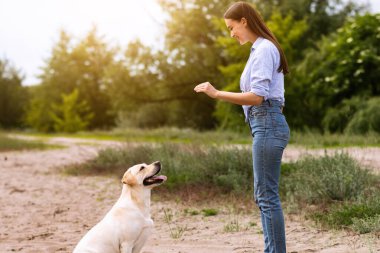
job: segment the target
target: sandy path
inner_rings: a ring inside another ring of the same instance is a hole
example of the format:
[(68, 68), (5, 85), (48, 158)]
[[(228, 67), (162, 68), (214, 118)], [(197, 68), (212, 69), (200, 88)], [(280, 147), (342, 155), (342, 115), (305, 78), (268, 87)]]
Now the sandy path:
[[(83, 161), (96, 155), (99, 146), (81, 145), (75, 144), (81, 140), (58, 138), (50, 140), (54, 143), (64, 143), (69, 148), (60, 150), (13, 152), (0, 153), (0, 252), (71, 252), (75, 245), (87, 230), (103, 217), (119, 196), (121, 187), (119, 179), (103, 177), (76, 177), (60, 175), (56, 170), (57, 166)], [(231, 211), (234, 207), (228, 204), (215, 206), (211, 204), (206, 208), (215, 208), (221, 212), (216, 216), (208, 217), (186, 214), (184, 209), (201, 210), (204, 206), (184, 203), (180, 200), (161, 202), (154, 196), (152, 203), (152, 216), (155, 222), (156, 230), (142, 251), (146, 253), (199, 253), (262, 252), (263, 244), (258, 213), (256, 209), (250, 214), (237, 214)], [(340, 231), (324, 231), (297, 217), (286, 216), (288, 252), (380, 252), (380, 241), (373, 236), (369, 235), (356, 236)], [(290, 148), (284, 159), (290, 160), (305, 152)], [(224, 227), (238, 220), (239, 232), (226, 232)], [(379, 163), (368, 158), (368, 152), (362, 152), (363, 162), (378, 165)], [(380, 149), (371, 149), (376, 155), (380, 157)], [(101, 142), (104, 145), (117, 145), (113, 142)], [(169, 221), (168, 214), (172, 217)]]

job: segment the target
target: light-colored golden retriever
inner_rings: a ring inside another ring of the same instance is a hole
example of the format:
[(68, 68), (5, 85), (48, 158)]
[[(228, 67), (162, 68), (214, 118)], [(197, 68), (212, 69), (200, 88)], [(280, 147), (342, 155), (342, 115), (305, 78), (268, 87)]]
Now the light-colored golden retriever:
[(97, 224), (83, 237), (75, 248), (73, 253), (139, 253), (151, 232), (153, 225), (153, 221), (150, 215), (150, 209), (151, 189), (167, 180), (166, 176), (160, 175), (156, 175), (161, 171), (161, 166), (160, 162), (155, 162), (149, 165), (145, 164), (138, 164), (128, 169), (125, 173), (122, 179), (123, 186), (121, 196), (112, 208), (101, 221)]

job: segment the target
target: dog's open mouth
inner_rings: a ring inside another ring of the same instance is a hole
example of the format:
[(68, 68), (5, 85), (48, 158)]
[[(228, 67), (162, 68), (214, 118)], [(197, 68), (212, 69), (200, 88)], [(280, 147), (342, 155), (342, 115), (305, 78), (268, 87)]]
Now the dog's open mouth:
[(167, 180), (167, 177), (164, 175), (156, 175), (158, 174), (160, 170), (157, 170), (156, 174), (155, 174), (144, 179), (143, 182), (144, 186), (147, 186), (155, 184), (160, 184)]

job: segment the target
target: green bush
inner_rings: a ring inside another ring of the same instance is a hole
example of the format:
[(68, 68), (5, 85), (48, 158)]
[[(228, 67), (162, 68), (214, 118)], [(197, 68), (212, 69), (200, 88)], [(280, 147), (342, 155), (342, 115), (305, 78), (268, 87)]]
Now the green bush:
[(291, 200), (301, 204), (313, 204), (328, 203), (334, 201), (354, 200), (361, 196), (368, 186), (373, 184), (373, 180), (371, 174), (366, 170), (362, 169), (356, 161), (348, 155), (344, 153), (337, 153), (331, 156), (326, 154), (321, 157), (306, 157), (290, 165), (286, 165), (280, 186), (280, 192), (284, 195), (287, 200)]
[[(222, 148), (214, 146), (174, 144), (166, 143), (167, 144), (126, 146), (118, 148), (110, 148), (100, 151), (98, 157), (84, 164), (70, 166), (65, 170), (71, 174), (91, 174), (95, 173), (114, 174), (120, 177), (126, 169), (135, 164), (144, 162), (149, 163), (158, 160), (163, 164), (163, 172), (169, 179), (165, 186), (171, 188), (178, 188), (184, 185), (202, 187), (200, 188), (216, 187), (227, 193), (249, 193), (252, 189), (253, 180), (251, 150), (242, 148)], [(361, 168), (355, 160), (342, 152), (331, 156), (326, 155), (322, 157), (306, 157), (294, 163), (282, 165), (280, 192), (285, 200), (301, 204), (313, 204), (330, 203), (336, 201), (356, 200), (364, 194), (366, 190), (374, 184), (374, 180), (369, 172)]]
[(169, 180), (164, 185), (169, 188), (179, 188), (185, 185), (189, 186), (194, 185), (194, 186), (201, 185), (205, 187), (215, 187), (224, 192), (246, 192), (252, 189), (252, 164), (251, 151), (248, 149), (226, 148), (217, 148), (216, 146), (206, 147), (198, 145), (188, 145), (174, 144), (166, 143), (168, 144), (150, 145), (126, 146), (118, 148), (110, 148), (100, 151), (96, 158), (84, 164), (74, 165), (64, 168), (67, 173), (76, 175), (81, 174), (92, 174), (96, 173), (109, 174), (115, 174), (119, 177), (132, 165), (145, 162), (148, 163), (159, 160), (163, 165), (163, 174), (167, 175)]
[(8, 129), (22, 126), (22, 120), (24, 116), (27, 105), (30, 98), (30, 95), (28, 91), (28, 88), (22, 85), (23, 78), (21, 73), (6, 59), (0, 59), (0, 124), (0, 128), (8, 128)]
[(339, 104), (336, 108), (332, 108), (328, 110), (322, 122), (324, 128), (327, 132), (334, 133), (338, 132), (342, 133), (347, 126), (350, 121), (355, 113), (366, 104), (366, 101), (359, 97), (354, 97), (354, 98), (343, 100), (341, 104)]
[(53, 104), (53, 110), (51, 113), (51, 117), (54, 122), (54, 127), (55, 131), (59, 132), (63, 132), (72, 133), (84, 130), (87, 127), (94, 115), (93, 113), (89, 113), (90, 109), (85, 101), (79, 102), (79, 93), (78, 89), (74, 89), (73, 93), (67, 94), (61, 94), (62, 104)]
[(380, 98), (376, 97), (369, 100), (364, 107), (359, 110), (354, 115), (352, 119), (349, 123), (345, 131), (349, 134), (365, 134), (369, 132), (373, 132), (380, 133)]
[[(298, 161), (282, 165), (280, 189), (281, 200), (288, 206), (292, 206), (299, 210), (304, 210), (314, 220), (324, 225), (335, 228), (350, 228), (361, 233), (365, 231), (378, 231), (377, 218), (380, 214), (379, 177), (360, 167), (356, 161), (344, 153), (336, 153), (332, 155), (325, 155), (321, 157), (305, 157)], [(84, 164), (70, 166), (66, 168), (66, 172), (73, 174), (95, 174), (99, 173), (116, 175), (120, 178), (126, 169), (132, 165), (144, 162), (149, 163), (159, 160), (163, 165), (162, 173), (168, 177), (168, 181), (161, 187), (173, 190), (176, 194), (180, 191), (189, 191), (193, 194), (202, 194), (213, 190), (219, 192), (235, 194), (240, 197), (251, 195), (253, 178), (252, 169), (251, 150), (243, 148), (222, 148), (217, 146), (193, 145), (166, 143), (167, 144), (132, 145), (115, 148), (110, 148), (100, 151), (98, 157)]]
[(370, 197), (366, 201), (362, 202), (355, 203), (351, 202), (347, 202), (343, 204), (336, 204), (324, 211), (315, 213), (310, 216), (312, 219), (322, 224), (335, 229), (346, 228), (351, 227), (360, 233), (366, 232), (370, 232), (369, 229), (372, 231), (377, 228), (374, 222), (371, 227), (368, 221), (375, 221), (379, 218), (380, 212), (380, 197), (375, 195)]
[(353, 222), (352, 226), (351, 226), (354, 231), (356, 231), (361, 234), (372, 232), (380, 232), (380, 214), (378, 214), (375, 216), (361, 219), (357, 218), (353, 218), (352, 221)]

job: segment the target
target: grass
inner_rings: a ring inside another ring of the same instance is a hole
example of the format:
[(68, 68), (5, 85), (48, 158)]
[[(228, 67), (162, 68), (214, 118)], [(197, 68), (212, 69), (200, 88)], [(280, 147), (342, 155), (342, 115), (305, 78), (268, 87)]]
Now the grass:
[(218, 214), (218, 210), (214, 209), (203, 209), (202, 212), (205, 217), (212, 216), (216, 216)]
[(365, 231), (372, 232), (376, 232), (378, 228), (375, 226), (368, 226), (369, 221), (375, 221), (380, 216), (380, 177), (371, 173), (365, 168), (359, 165), (355, 160), (344, 153), (337, 153), (330, 156), (326, 155), (318, 158), (312, 157), (306, 157), (294, 163), (283, 165), (280, 193), (286, 205), (292, 206), (294, 210), (303, 210), (307, 216), (323, 226), (328, 228), (339, 229), (349, 229), (361, 233)]
[(190, 216), (195, 216), (200, 214), (201, 213), (197, 210), (186, 208), (185, 210), (184, 208), (184, 213), (187, 214), (192, 215)]
[(221, 143), (228, 144), (248, 144), (252, 142), (248, 130), (244, 133), (241, 133), (229, 131), (217, 131), (213, 130), (209, 131), (199, 131), (191, 129), (183, 129), (164, 127), (166, 128), (148, 129), (115, 129), (111, 131), (102, 131), (80, 132), (74, 134), (60, 133), (48, 133), (26, 132), (16, 132), (19, 134), (44, 138), (59, 137), (77, 138), (86, 139), (118, 141), (133, 142), (144, 142), (165, 143), (169, 142), (176, 143), (221, 144)]
[(49, 145), (44, 143), (40, 141), (34, 141), (24, 140), (13, 138), (10, 137), (3, 133), (0, 133), (0, 152), (13, 151), (25, 150), (36, 149), (42, 150), (47, 149), (51, 149), (62, 148), (62, 146), (58, 145)]
[[(193, 200), (195, 195), (203, 196), (198, 199), (213, 199), (217, 197), (227, 200), (226, 196), (233, 196), (237, 199), (252, 197), (252, 161), (250, 149), (212, 145), (180, 144), (166, 143), (153, 145), (138, 145), (115, 148), (110, 148), (100, 151), (98, 157), (83, 164), (71, 165), (63, 169), (65, 173), (73, 175), (111, 174), (120, 178), (126, 169), (135, 164), (143, 162), (149, 163), (159, 159), (163, 165), (162, 173), (168, 176), (168, 181), (156, 191), (163, 193), (175, 193), (176, 197), (191, 194)], [(280, 194), (286, 210), (289, 205), (295, 213), (303, 213), (324, 226), (332, 228), (347, 228), (357, 231), (365, 231), (365, 229), (359, 229), (380, 215), (380, 198), (374, 196), (380, 196), (380, 177), (361, 166), (347, 154), (338, 152), (332, 155), (325, 155), (321, 157), (307, 157), (292, 163), (283, 164), (280, 185)], [(212, 210), (201, 210), (204, 216), (212, 215)]]
[(309, 148), (338, 148), (354, 146), (361, 147), (380, 147), (380, 134), (371, 133), (364, 135), (335, 134), (331, 134), (327, 133), (323, 134), (316, 132), (310, 131), (302, 132), (292, 131), (290, 141), (289, 143), (299, 146), (305, 146)]
[(219, 191), (226, 193), (232, 192), (236, 193), (240, 193), (249, 191), (251, 187), (252, 171), (252, 158), (249, 149), (229, 148), (219, 148), (200, 145), (168, 144), (159, 144), (157, 145), (143, 145), (115, 148), (109, 148), (99, 152), (98, 157), (83, 164), (77, 164), (68, 166), (63, 169), (65, 173), (72, 175), (88, 174), (113, 174), (119, 177), (132, 165), (144, 162), (148, 163), (159, 160), (164, 165), (163, 173), (171, 179), (165, 183), (165, 187), (169, 189), (186, 189), (199, 188), (199, 185), (209, 186)]
[[(220, 130), (200, 131), (189, 129), (182, 129), (166, 127), (165, 128), (149, 129), (116, 129), (109, 131), (101, 131), (81, 132), (74, 134), (64, 134), (60, 133), (52, 134), (47, 134), (31, 132), (18, 132), (16, 133), (43, 138), (58, 137), (63, 137), (89, 139), (134, 142), (144, 142), (165, 143), (169, 142), (173, 143), (214, 144), (251, 144), (252, 140), (247, 126), (246, 131), (238, 132)], [(329, 134), (322, 134), (318, 132), (308, 131), (301, 132), (297, 131), (291, 131), (290, 145), (304, 146), (310, 148), (332, 148), (353, 146), (364, 147), (372, 146), (375, 147), (380, 147), (380, 135), (373, 133), (365, 135)]]
[(171, 209), (163, 209), (164, 213), (164, 219), (166, 223), (167, 223), (169, 227), (170, 233), (171, 238), (176, 239), (180, 239), (187, 230), (187, 226), (174, 225), (176, 226), (172, 227), (173, 218), (174, 216)]
[(224, 227), (224, 232), (238, 232), (242, 230), (242, 228), (239, 222), (239, 220), (237, 217), (235, 218), (231, 221), (227, 223)]
[[(326, 154), (321, 157), (316, 157), (308, 156), (294, 163), (286, 164), (282, 167), (281, 191), (282, 195), (290, 197), (300, 203), (314, 204), (317, 203), (329, 203), (339, 201), (346, 201), (355, 200), (364, 194), (369, 187), (377, 184), (379, 178), (372, 175), (369, 171), (358, 164), (358, 163), (346, 153), (338, 152), (330, 156)], [(287, 202), (292, 201), (288, 197)]]
[(369, 196), (366, 200), (337, 203), (334, 204), (324, 210), (315, 212), (309, 215), (311, 218), (324, 226), (336, 229), (349, 228), (360, 233), (375, 232), (380, 232), (379, 222), (380, 212), (380, 197), (377, 191), (376, 195)]
[(361, 234), (373, 232), (380, 233), (380, 214), (370, 217), (366, 218), (359, 219), (361, 218), (353, 218), (352, 221), (352, 226), (351, 226), (353, 230)]

